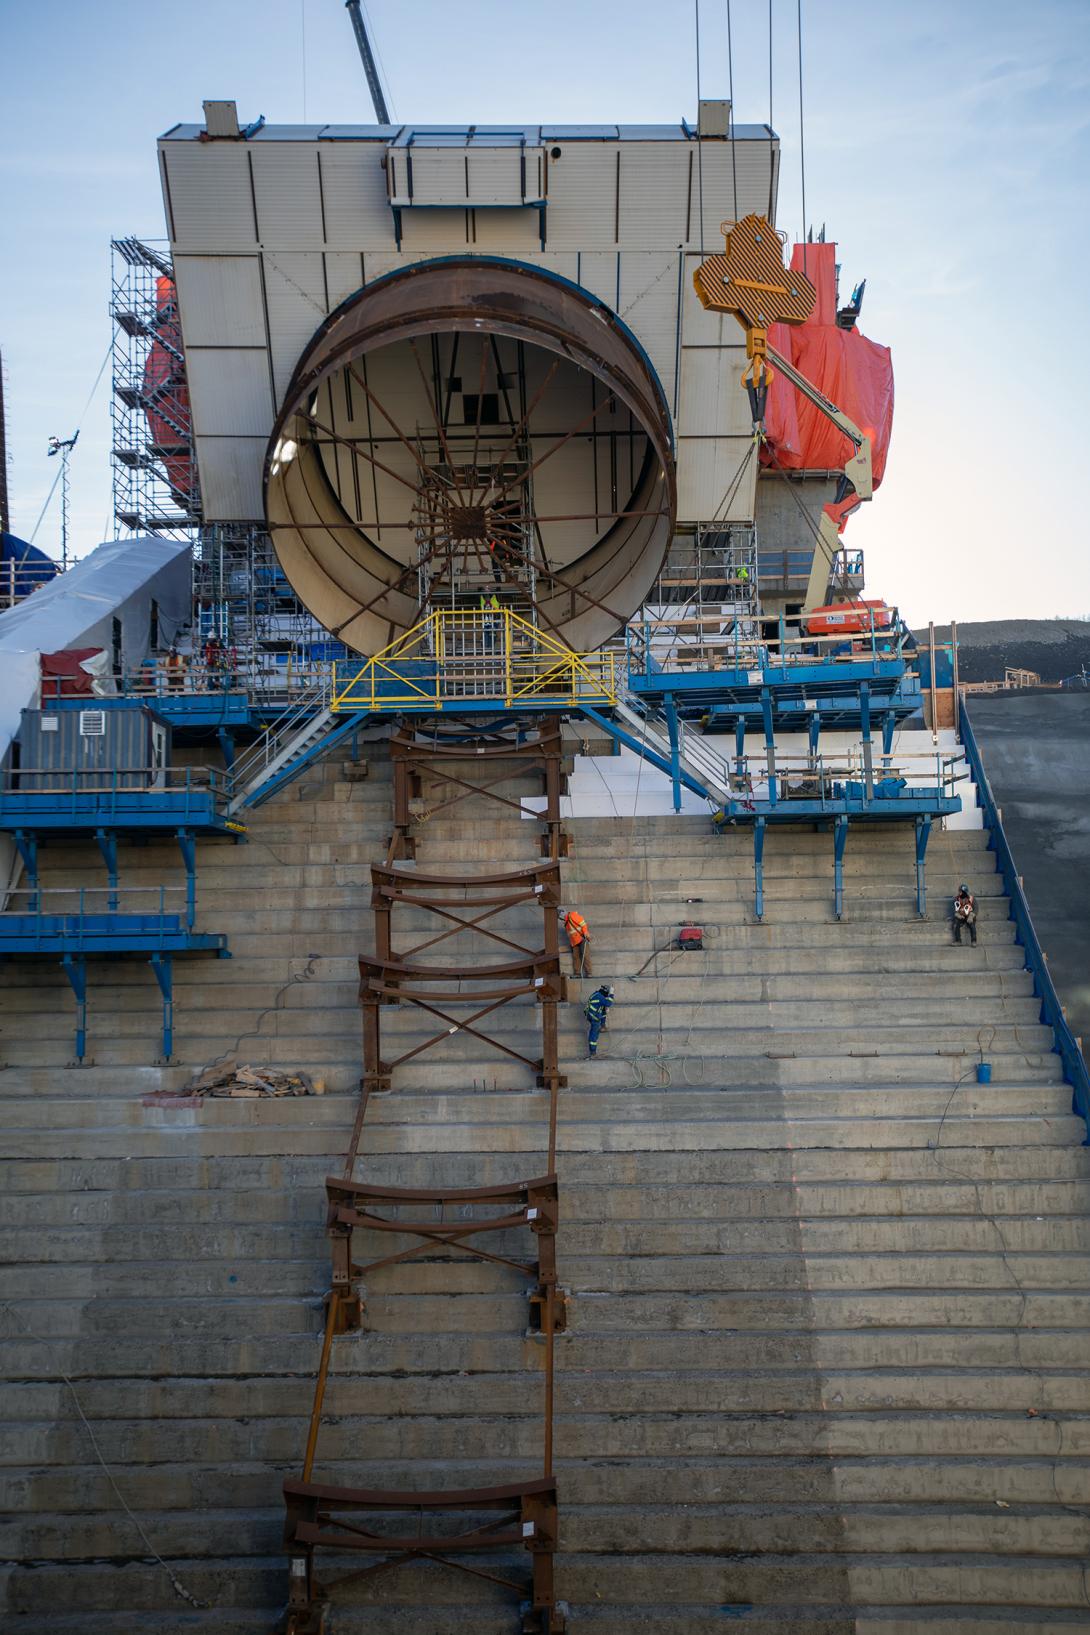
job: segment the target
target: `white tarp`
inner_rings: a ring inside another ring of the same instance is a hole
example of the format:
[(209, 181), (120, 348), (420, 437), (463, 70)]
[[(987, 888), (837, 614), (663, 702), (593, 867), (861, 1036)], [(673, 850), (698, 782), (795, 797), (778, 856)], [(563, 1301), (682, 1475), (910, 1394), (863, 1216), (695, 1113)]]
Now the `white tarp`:
[(103, 648), (111, 669), (115, 618), (120, 621), (122, 666), (130, 671), (142, 661), (148, 650), (152, 600), (157, 604), (160, 645), (167, 645), (191, 616), (190, 544), (149, 536), (107, 542), (14, 607), (0, 614), (0, 759), (4, 756), (20, 724), (21, 712), (37, 703), (41, 654), (81, 648)]

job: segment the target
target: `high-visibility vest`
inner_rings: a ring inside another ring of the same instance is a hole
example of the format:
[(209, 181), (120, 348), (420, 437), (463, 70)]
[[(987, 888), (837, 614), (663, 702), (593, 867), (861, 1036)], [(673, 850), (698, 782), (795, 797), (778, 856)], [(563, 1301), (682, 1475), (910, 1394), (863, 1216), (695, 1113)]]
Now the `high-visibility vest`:
[(589, 937), (589, 931), (587, 923), (583, 917), (574, 911), (570, 911), (565, 918), (565, 928), (569, 936), (570, 943), (574, 947), (580, 944)]

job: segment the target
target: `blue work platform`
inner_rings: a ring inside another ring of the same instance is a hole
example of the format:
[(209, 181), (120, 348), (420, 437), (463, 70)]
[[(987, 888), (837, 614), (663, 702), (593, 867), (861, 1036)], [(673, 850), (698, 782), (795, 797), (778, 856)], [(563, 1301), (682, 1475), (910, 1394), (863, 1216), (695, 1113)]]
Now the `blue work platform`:
[(85, 1060), (87, 1039), (87, 955), (146, 955), (160, 990), (162, 1005), (161, 1059), (168, 1062), (173, 1052), (173, 957), (179, 954), (212, 953), (221, 958), (230, 958), (225, 935), (194, 932), (188, 907), (186, 915), (164, 912), (164, 888), (159, 888), (160, 909), (159, 913), (87, 912), (84, 889), (79, 891), (80, 907), (75, 913), (43, 911), (39, 893), (30, 912), (0, 913), (0, 958), (59, 958), (73, 991), (76, 1003), (75, 1059), (78, 1064)]
[(940, 786), (907, 785), (900, 779), (877, 780), (870, 793), (862, 782), (833, 783), (829, 795), (821, 793), (812, 798), (778, 797), (773, 779), (770, 798), (734, 797), (715, 813), (713, 820), (719, 833), (727, 827), (752, 824), (754, 856), (754, 912), (758, 921), (764, 918), (763, 857), (765, 833), (769, 823), (831, 826), (833, 837), (834, 884), (834, 911), (837, 921), (843, 917), (844, 895), (843, 865), (850, 822), (913, 822), (915, 835), (916, 905), (920, 918), (926, 914), (926, 850), (933, 820), (961, 811), (961, 798)]

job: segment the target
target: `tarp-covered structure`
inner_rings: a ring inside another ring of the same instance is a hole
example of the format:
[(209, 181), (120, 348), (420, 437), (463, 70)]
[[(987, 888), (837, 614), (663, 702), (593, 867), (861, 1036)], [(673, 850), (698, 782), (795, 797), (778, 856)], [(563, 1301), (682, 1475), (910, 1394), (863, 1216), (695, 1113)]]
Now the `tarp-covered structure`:
[[(42, 655), (79, 649), (104, 651), (112, 657), (116, 649), (115, 636), (120, 636), (119, 662), (126, 671), (137, 666), (148, 653), (154, 601), (160, 642), (169, 642), (191, 617), (191, 545), (150, 535), (103, 543), (64, 574), (53, 578), (24, 601), (0, 614), (0, 759), (4, 758), (20, 726), (22, 711), (39, 704)], [(18, 866), (13, 841), (0, 835), (0, 896), (5, 897), (17, 880)]]
[[(791, 268), (805, 272), (815, 287), (817, 297), (812, 315), (800, 326), (772, 325), (768, 342), (862, 430), (871, 441), (874, 488), (882, 482), (891, 435), (894, 400), (893, 370), (890, 350), (866, 338), (856, 326), (847, 329), (837, 324), (836, 244), (829, 243), (794, 245)], [(842, 467), (853, 450), (849, 440), (815, 406), (809, 403), (781, 373), (775, 377), (768, 395), (765, 426), (769, 447), (761, 452), (763, 461), (787, 471), (833, 471)], [(853, 495), (839, 504), (825, 507), (840, 526), (859, 502)]]

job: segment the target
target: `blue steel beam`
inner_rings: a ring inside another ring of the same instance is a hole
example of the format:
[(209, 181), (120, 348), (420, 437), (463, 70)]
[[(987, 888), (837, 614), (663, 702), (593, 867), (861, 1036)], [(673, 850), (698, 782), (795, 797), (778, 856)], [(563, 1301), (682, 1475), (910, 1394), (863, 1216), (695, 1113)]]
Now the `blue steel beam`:
[[(669, 760), (649, 748), (622, 728), (617, 723), (590, 706), (582, 705), (581, 710), (582, 715), (596, 724), (616, 741), (625, 745), (672, 779), (674, 772)], [(704, 799), (711, 800), (715, 798), (707, 788), (683, 769), (679, 769), (678, 776), (681, 785)]]

